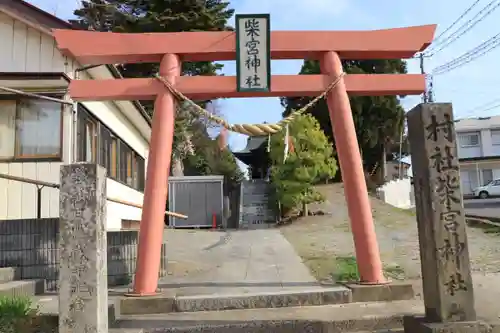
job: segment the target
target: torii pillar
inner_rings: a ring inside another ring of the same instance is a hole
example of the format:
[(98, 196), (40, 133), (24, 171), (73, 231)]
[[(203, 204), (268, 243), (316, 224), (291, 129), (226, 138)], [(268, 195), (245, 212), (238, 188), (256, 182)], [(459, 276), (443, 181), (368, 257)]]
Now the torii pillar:
[[(152, 122), (152, 127), (150, 147), (147, 168), (145, 189), (139, 237), (138, 258), (143, 259), (137, 261), (136, 272), (134, 283), (134, 291), (137, 295), (144, 296), (156, 294), (161, 258), (161, 245), (163, 240), (165, 208), (168, 191), (168, 180), (171, 162), (176, 106), (175, 97), (166, 89), (156, 97)], [(159, 75), (163, 76), (173, 84), (180, 75), (181, 63), (178, 56), (173, 54), (165, 54), (160, 63)]]
[[(362, 160), (356, 133), (349, 99), (344, 82), (342, 79), (327, 95), (327, 103), (341, 169), (342, 177), (355, 248), (359, 274), (363, 283), (377, 284), (385, 282), (373, 220), (370, 201), (368, 195)], [(320, 59), (320, 66), (323, 73), (333, 78), (340, 76), (343, 72), (341, 60), (336, 52), (325, 52)]]
[[(430, 45), (436, 29), (436, 24), (416, 27), (369, 31), (287, 31), (271, 32), (271, 59), (315, 59), (320, 61), (323, 75), (277, 75), (271, 77), (271, 91), (259, 92), (242, 92), (237, 90), (236, 77), (222, 76), (187, 77), (179, 76), (180, 61), (223, 61), (236, 60), (236, 37), (234, 32), (189, 32), (144, 34), (97, 32), (66, 30), (54, 30), (54, 35), (61, 53), (75, 58), (81, 63), (91, 65), (125, 63), (160, 62), (160, 73), (179, 91), (192, 100), (208, 100), (218, 98), (249, 97), (295, 97), (320, 95), (342, 71), (340, 59), (399, 59), (410, 58)], [(175, 102), (171, 94), (159, 80), (152, 78), (137, 78), (113, 80), (73, 80), (70, 84), (70, 96), (77, 101), (132, 100), (156, 100), (147, 172), (136, 275), (133, 296), (146, 296), (155, 294), (157, 290), (164, 219), (173, 137)], [(327, 99), (343, 180), (355, 246), (361, 283), (380, 284), (385, 282), (380, 257), (354, 124), (349, 103), (348, 95), (417, 95), (425, 92), (425, 76), (420, 74), (352, 74), (344, 76), (328, 94)]]

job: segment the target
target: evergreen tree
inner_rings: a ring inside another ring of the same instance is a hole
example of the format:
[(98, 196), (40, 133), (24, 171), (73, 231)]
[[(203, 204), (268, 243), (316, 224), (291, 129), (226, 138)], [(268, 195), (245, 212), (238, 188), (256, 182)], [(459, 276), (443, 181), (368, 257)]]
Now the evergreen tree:
[[(402, 128), (404, 124), (404, 111), (397, 96), (351, 96), (350, 101), (358, 140), (362, 154), (365, 169), (370, 172), (376, 166), (381, 167), (384, 159), (384, 152), (388, 155), (393, 152), (399, 152), (391, 150), (398, 147), (395, 143), (399, 142)], [(344, 71), (349, 74), (384, 74), (399, 73), (403, 74), (407, 72), (406, 63), (400, 60), (365, 60), (361, 61), (343, 61)], [(311, 109), (310, 114), (318, 120), (320, 126), (331, 142), (335, 145), (331, 123), (327, 105), (325, 100), (321, 100)], [(298, 109), (309, 102), (311, 98), (294, 98), (282, 98), (282, 104), (285, 108), (284, 115), (288, 115), (293, 109)], [(320, 74), (319, 62), (306, 60), (299, 74)]]
[[(83, 0), (81, 8), (77, 9), (74, 14), (78, 18), (71, 21), (75, 28), (102, 31), (131, 33), (177, 32), (192, 31), (223, 31), (232, 29), (227, 23), (235, 11), (229, 8), (229, 1), (219, 0)], [(183, 176), (185, 167), (189, 174), (227, 174), (229, 179), (238, 179), (241, 173), (232, 154), (228, 152), (217, 152), (206, 129), (207, 123), (197, 118), (189, 111), (189, 106), (185, 103), (178, 106), (175, 125), (174, 144), (172, 163), (172, 175)], [(223, 66), (212, 62), (182, 62), (182, 75), (215, 75)], [(159, 64), (141, 63), (139, 64), (121, 64), (120, 69), (124, 77), (151, 77), (159, 70)], [(141, 101), (152, 116), (153, 110), (153, 103), (149, 101)], [(202, 101), (199, 105), (206, 106), (208, 101)], [(217, 158), (211, 157), (218, 154), (222, 155)], [(222, 160), (227, 163), (221, 167)]]
[[(81, 7), (74, 12), (77, 19), (70, 21), (76, 28), (100, 31), (108, 31), (130, 33), (170, 32), (199, 31), (217, 31), (232, 30), (232, 27), (228, 26), (227, 21), (234, 15), (234, 10), (229, 8), (229, 2), (220, 0), (103, 0), (84, 0)], [(198, 62), (194, 63), (184, 62), (182, 70), (183, 75), (215, 75), (222, 65), (209, 62)], [(158, 71), (158, 64), (125, 64), (121, 73), (126, 77), (150, 77)]]

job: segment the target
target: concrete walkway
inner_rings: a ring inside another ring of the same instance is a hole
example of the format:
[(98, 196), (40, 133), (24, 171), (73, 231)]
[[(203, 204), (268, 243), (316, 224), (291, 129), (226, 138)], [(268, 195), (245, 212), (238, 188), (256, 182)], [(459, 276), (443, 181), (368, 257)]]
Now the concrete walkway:
[(179, 296), (184, 295), (223, 293), (273, 292), (288, 290), (305, 290), (319, 288), (318, 284), (291, 245), (277, 229), (263, 229), (261, 230), (247, 230), (223, 232), (215, 232), (199, 230), (169, 230), (166, 234), (169, 263), (169, 276), (161, 280), (160, 287), (164, 290), (168, 290)]
[[(304, 293), (325, 290), (317, 282), (303, 263), (291, 245), (277, 229), (246, 230), (224, 232), (204, 230), (170, 230), (165, 231), (165, 238), (167, 242), (167, 250), (169, 275), (161, 279), (159, 285), (163, 293), (169, 296), (202, 296), (213, 297), (226, 295), (263, 294), (272, 294), (292, 291)], [(45, 313), (57, 313), (57, 295), (45, 295), (36, 299), (41, 311)], [(109, 287), (111, 301), (130, 291), (130, 287)], [(339, 291), (347, 291), (346, 288), (338, 286)]]

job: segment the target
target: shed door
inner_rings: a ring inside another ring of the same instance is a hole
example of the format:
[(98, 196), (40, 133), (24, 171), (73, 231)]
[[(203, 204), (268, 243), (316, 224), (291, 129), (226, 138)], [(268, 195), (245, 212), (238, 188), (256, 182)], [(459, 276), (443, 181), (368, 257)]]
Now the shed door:
[(217, 224), (221, 224), (222, 208), (222, 187), (220, 182), (201, 182), (177, 182), (173, 184), (173, 198), (169, 201), (171, 209), (176, 212), (187, 215), (188, 219), (183, 219), (173, 218), (173, 222), (172, 226), (177, 227), (203, 227), (212, 226), (212, 216), (216, 213)]

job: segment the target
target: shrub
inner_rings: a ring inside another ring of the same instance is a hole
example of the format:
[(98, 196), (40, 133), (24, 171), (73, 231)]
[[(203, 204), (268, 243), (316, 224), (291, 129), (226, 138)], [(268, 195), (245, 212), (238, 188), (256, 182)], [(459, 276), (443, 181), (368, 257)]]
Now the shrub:
[(337, 171), (337, 164), (333, 154), (332, 144), (328, 142), (327, 137), (321, 129), (316, 119), (309, 115), (303, 115), (296, 118), (289, 126), (289, 132), (293, 142), (294, 152), (289, 154), (284, 162), (284, 149), (285, 131), (282, 131), (272, 137), (270, 154), (272, 162), (272, 181), (276, 190), (277, 198), (286, 210), (297, 208), (297, 206), (323, 200), (322, 196), (314, 189), (314, 185), (323, 180), (333, 178)]

